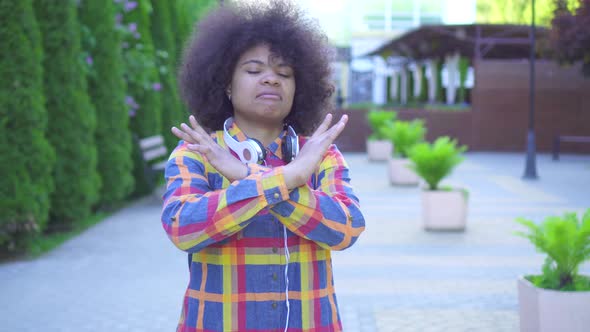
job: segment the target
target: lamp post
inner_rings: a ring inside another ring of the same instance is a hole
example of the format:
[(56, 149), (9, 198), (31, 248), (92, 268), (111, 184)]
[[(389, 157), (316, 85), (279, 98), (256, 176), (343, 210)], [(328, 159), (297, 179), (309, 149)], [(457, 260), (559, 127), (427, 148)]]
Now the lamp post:
[(535, 0), (532, 0), (532, 17), (530, 37), (531, 41), (530, 58), (530, 73), (529, 108), (529, 118), (527, 138), (526, 164), (523, 179), (537, 179), (536, 160), (535, 152), (536, 150), (535, 142), (534, 123), (535, 101)]

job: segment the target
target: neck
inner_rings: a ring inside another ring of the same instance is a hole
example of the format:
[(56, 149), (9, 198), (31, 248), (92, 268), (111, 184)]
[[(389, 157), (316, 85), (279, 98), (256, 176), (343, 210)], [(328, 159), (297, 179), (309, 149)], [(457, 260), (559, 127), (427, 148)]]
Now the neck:
[(262, 122), (257, 123), (238, 118), (234, 118), (235, 123), (246, 136), (256, 139), (262, 143), (266, 147), (268, 146), (279, 136), (283, 129), (283, 123), (273, 124), (269, 124)]

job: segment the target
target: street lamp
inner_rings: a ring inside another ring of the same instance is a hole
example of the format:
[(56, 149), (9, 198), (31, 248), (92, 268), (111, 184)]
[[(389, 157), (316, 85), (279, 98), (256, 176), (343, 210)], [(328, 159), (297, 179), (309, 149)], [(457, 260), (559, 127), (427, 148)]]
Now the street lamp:
[(530, 39), (531, 39), (530, 60), (530, 84), (529, 97), (530, 101), (529, 116), (529, 123), (527, 137), (527, 147), (525, 171), (523, 177), (525, 179), (537, 179), (536, 161), (535, 150), (536, 150), (535, 143), (534, 123), (535, 101), (535, 0), (532, 0), (532, 17)]

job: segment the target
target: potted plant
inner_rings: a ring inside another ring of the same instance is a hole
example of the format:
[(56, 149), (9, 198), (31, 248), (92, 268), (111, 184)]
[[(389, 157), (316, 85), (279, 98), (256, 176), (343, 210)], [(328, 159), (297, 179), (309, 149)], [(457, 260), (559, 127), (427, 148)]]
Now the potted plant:
[(590, 330), (590, 276), (577, 273), (581, 264), (590, 260), (590, 210), (588, 208), (580, 221), (575, 213), (566, 213), (562, 216), (549, 216), (540, 225), (528, 220), (520, 218), (516, 221), (526, 227), (528, 232), (517, 232), (516, 234), (528, 239), (538, 251), (547, 255), (540, 275), (532, 275), (522, 276), (517, 280), (520, 317), (520, 331), (557, 331), (580, 332)]
[(410, 167), (423, 179), (427, 186), (421, 193), (423, 227), (427, 230), (465, 230), (467, 214), (467, 191), (440, 186), (441, 180), (448, 176), (452, 171), (463, 159), (462, 154), (466, 151), (466, 146), (457, 147), (457, 142), (445, 136), (439, 138), (433, 143), (423, 142), (415, 145), (409, 152), (409, 156), (412, 163)]
[(396, 118), (397, 113), (393, 111), (371, 110), (367, 114), (367, 119), (372, 132), (367, 141), (367, 147), (368, 159), (371, 161), (383, 161), (388, 160), (393, 150), (393, 147), (390, 141), (384, 136), (384, 130), (392, 125)]
[(411, 162), (408, 158), (408, 151), (416, 144), (423, 141), (425, 136), (426, 131), (423, 120), (415, 120), (411, 121), (395, 121), (391, 127), (383, 129), (385, 136), (389, 138), (395, 148), (389, 160), (389, 176), (391, 184), (396, 185), (418, 185), (419, 179), (415, 172), (410, 167)]

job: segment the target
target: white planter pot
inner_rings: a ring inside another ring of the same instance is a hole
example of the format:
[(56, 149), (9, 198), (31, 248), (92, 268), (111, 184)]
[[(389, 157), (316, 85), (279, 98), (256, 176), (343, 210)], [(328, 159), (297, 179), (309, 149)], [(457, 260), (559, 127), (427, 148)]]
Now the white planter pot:
[(452, 191), (445, 191), (441, 190), (433, 191), (424, 190), (422, 193), (422, 209), (423, 225), (426, 230), (464, 230), (466, 226), (467, 210), (467, 200), (464, 193), (456, 190)]
[(386, 140), (367, 140), (367, 147), (368, 159), (371, 161), (385, 161), (391, 158), (393, 151), (393, 147), (391, 142)]
[(520, 332), (585, 332), (590, 331), (590, 291), (578, 292), (570, 292), (550, 290), (535, 287), (534, 285), (523, 277), (520, 277), (517, 282), (520, 317)]
[(406, 158), (394, 158), (389, 160), (389, 176), (391, 184), (396, 185), (401, 185), (414, 186), (419, 184), (420, 180), (417, 174), (408, 166), (412, 163), (410, 159)]

